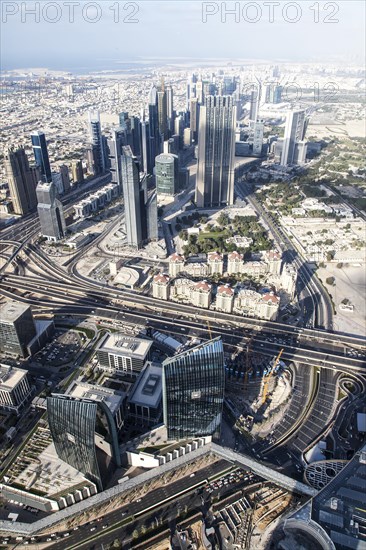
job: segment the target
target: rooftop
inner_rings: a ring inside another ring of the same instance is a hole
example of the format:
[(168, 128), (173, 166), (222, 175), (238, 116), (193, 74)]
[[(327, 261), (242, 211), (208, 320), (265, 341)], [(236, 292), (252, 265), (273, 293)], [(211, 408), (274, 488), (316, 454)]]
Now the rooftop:
[(104, 402), (106, 404), (113, 415), (118, 411), (126, 394), (99, 385), (89, 384), (85, 382), (74, 381), (67, 391), (67, 395), (80, 399), (87, 399), (100, 402)]
[(101, 349), (114, 353), (124, 355), (128, 355), (139, 356), (143, 359), (145, 358), (152, 344), (151, 340), (142, 339), (128, 336), (124, 334), (120, 333), (114, 333), (107, 336), (100, 348)]
[(2, 323), (12, 323), (15, 321), (31, 307), (27, 304), (24, 304), (19, 302), (11, 301), (12, 302), (7, 302), (0, 306), (0, 319)]
[(5, 390), (9, 389), (10, 390), (16, 386), (27, 374), (26, 370), (15, 368), (11, 366), (4, 364), (0, 364), (0, 390)]
[(136, 382), (129, 398), (129, 402), (139, 405), (145, 405), (150, 407), (157, 408), (161, 399), (162, 391), (162, 366), (152, 363), (148, 363), (147, 365), (140, 374)]

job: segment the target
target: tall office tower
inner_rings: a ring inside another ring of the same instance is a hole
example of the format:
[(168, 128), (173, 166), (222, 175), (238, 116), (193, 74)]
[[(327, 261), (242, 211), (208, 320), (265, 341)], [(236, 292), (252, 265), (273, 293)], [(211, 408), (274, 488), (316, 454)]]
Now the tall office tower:
[(37, 168), (30, 167), (27, 156), (23, 147), (15, 149), (14, 147), (8, 149), (5, 155), (5, 167), (9, 186), (10, 194), (15, 214), (24, 215), (36, 208), (37, 203), (36, 192), (36, 186), (39, 178)]
[(31, 139), (36, 165), (39, 171), (41, 178), (42, 182), (52, 182), (52, 177), (48, 154), (47, 145), (45, 135), (43, 132), (38, 131), (31, 134)]
[(304, 140), (306, 129), (306, 117), (305, 110), (289, 111), (286, 117), (286, 121), (281, 159), (281, 165), (285, 166), (297, 163), (296, 162), (296, 145)]
[(257, 89), (250, 92), (250, 103), (249, 120), (255, 122), (257, 122), (258, 117), (259, 113), (259, 107), (261, 95), (261, 88), (259, 84)]
[(122, 149), (121, 170), (123, 191), (125, 212), (125, 220), (127, 239), (128, 246), (139, 249), (147, 238), (147, 219), (145, 207), (146, 179), (140, 180), (139, 166), (129, 146), (124, 146)]
[(63, 188), (65, 193), (67, 193), (70, 189), (70, 180), (69, 169), (67, 165), (61, 165), (59, 168), (60, 173), (61, 175)]
[(65, 462), (80, 472), (97, 486), (98, 490), (102, 491), (115, 465), (120, 467), (121, 463), (119, 448), (117, 428), (110, 409), (103, 399), (80, 399), (65, 395), (55, 394), (47, 398), (47, 412), (49, 427), (58, 457)]
[(196, 87), (197, 77), (194, 73), (187, 79), (186, 96), (186, 107), (187, 111), (189, 110), (190, 106), (190, 100), (194, 97), (196, 97)]
[(152, 86), (149, 95), (149, 102), (148, 106), (149, 118), (149, 154), (152, 165), (155, 158), (161, 151), (161, 137), (159, 133), (158, 110), (158, 104), (157, 91), (155, 86)]
[(89, 131), (92, 147), (93, 145), (94, 167), (95, 173), (96, 175), (104, 173), (106, 170), (107, 165), (106, 161), (105, 142), (103, 138), (101, 130), (100, 116), (98, 111), (94, 113), (88, 112), (89, 127)]
[(171, 136), (174, 132), (174, 120), (175, 116), (173, 102), (173, 89), (171, 85), (167, 85), (165, 89), (166, 93), (167, 115), (167, 120), (168, 132)]
[(196, 84), (196, 96), (199, 104), (202, 105), (203, 105), (205, 97), (204, 92), (204, 84), (202, 80), (203, 79), (199, 79)]
[(174, 125), (174, 134), (179, 135), (180, 139), (180, 147), (182, 144), (183, 134), (185, 126), (185, 124), (184, 117), (180, 114), (175, 118)]
[(280, 85), (276, 85), (274, 86), (273, 95), (273, 102), (274, 104), (278, 104), (281, 103), (282, 99), (282, 95), (283, 87)]
[(172, 196), (176, 194), (178, 189), (178, 156), (171, 154), (161, 154), (155, 158), (155, 168), (156, 190), (158, 194), (170, 195)]
[(190, 101), (190, 128), (192, 132), (193, 138), (196, 142), (197, 140), (197, 136), (199, 124), (199, 106), (197, 98), (192, 98)]
[(49, 240), (56, 241), (62, 239), (65, 235), (66, 226), (65, 221), (62, 203), (57, 199), (56, 188), (53, 182), (40, 182), (37, 187), (36, 191), (38, 203), (37, 207), (41, 230), (42, 235)]
[(144, 209), (144, 213), (146, 216), (146, 233), (143, 239), (149, 242), (158, 240), (158, 218), (157, 195), (156, 190), (152, 190), (148, 191), (146, 189), (145, 194)]
[(168, 439), (185, 439), (202, 436), (218, 436), (220, 429), (224, 397), (225, 375), (223, 343), (219, 337), (173, 357), (166, 359), (163, 363), (163, 406), (164, 422), (167, 428)]
[(82, 162), (83, 161), (79, 160), (77, 161), (73, 161), (72, 166), (72, 175), (73, 183), (82, 183), (84, 180), (84, 174), (83, 169)]
[(51, 172), (52, 181), (54, 184), (56, 189), (57, 195), (61, 196), (64, 192), (63, 182), (62, 177), (60, 172)]
[(256, 122), (253, 126), (253, 155), (256, 156), (261, 156), (262, 152), (263, 143), (264, 127), (264, 123)]
[(207, 96), (205, 105), (200, 108), (199, 135), (198, 144), (198, 159), (196, 189), (196, 203), (198, 207), (216, 207), (234, 204), (234, 166), (235, 144), (236, 109), (233, 98), (229, 96)]
[(5, 354), (16, 356), (18, 355), (23, 357), (27, 357), (27, 346), (34, 337), (36, 336), (37, 332), (30, 306), (25, 304), (12, 301), (14, 302), (7, 302), (0, 306), (0, 350)]
[(159, 133), (162, 137), (163, 140), (167, 139), (168, 135), (167, 114), (167, 94), (163, 83), (161, 89), (159, 89), (157, 93), (158, 109), (158, 125)]
[(131, 142), (131, 147), (134, 155), (140, 157), (141, 155), (141, 122), (138, 116), (132, 116), (130, 119)]
[(153, 168), (150, 156), (150, 135), (149, 122), (145, 120), (141, 120), (141, 162), (143, 169), (144, 173), (152, 173)]
[(126, 122), (129, 117), (128, 112), (121, 112), (119, 115), (119, 126), (123, 128)]
[(112, 183), (118, 186), (121, 192), (122, 189), (121, 170), (121, 165), (122, 147), (124, 144), (124, 130), (120, 127), (113, 130), (111, 139), (107, 140), (108, 158), (108, 163), (110, 167), (110, 171), (112, 176)]

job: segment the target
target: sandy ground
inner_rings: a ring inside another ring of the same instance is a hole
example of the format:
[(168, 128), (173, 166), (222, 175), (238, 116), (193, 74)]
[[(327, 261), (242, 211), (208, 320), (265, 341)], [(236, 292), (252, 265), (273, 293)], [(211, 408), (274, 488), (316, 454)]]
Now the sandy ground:
[[(358, 267), (348, 264), (344, 264), (343, 268), (337, 268), (336, 264), (327, 264), (327, 268), (319, 268), (317, 273), (332, 296), (335, 304), (337, 313), (334, 317), (334, 329), (337, 331), (356, 334), (366, 336), (366, 272), (363, 265)], [(344, 298), (348, 298), (354, 307), (353, 312), (341, 311), (338, 306)], [(331, 276), (335, 277), (335, 286), (330, 286), (325, 283), (326, 278)]]

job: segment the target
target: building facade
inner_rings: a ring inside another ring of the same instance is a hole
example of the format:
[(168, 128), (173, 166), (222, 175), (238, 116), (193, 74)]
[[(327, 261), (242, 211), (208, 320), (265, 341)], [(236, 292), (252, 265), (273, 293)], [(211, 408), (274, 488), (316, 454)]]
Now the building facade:
[(201, 436), (218, 435), (220, 431), (224, 396), (225, 377), (224, 356), (222, 341), (218, 338), (193, 348), (171, 358), (166, 359), (163, 363), (163, 408), (164, 422), (167, 428), (168, 439), (178, 440)]
[(9, 148), (5, 155), (5, 167), (14, 213), (20, 215), (24, 215), (35, 209), (37, 205), (36, 188), (39, 176), (37, 169), (29, 166), (28, 158), (23, 147), (18, 148)]
[[(283, 141), (283, 147), (281, 157), (281, 165), (285, 166), (295, 164), (301, 163), (304, 158), (304, 154), (299, 156), (298, 150), (299, 144), (303, 142), (306, 130), (306, 114), (304, 110), (299, 110), (287, 112), (285, 129)], [(300, 145), (300, 148), (303, 149), (303, 145)]]
[(36, 336), (37, 332), (30, 306), (16, 302), (5, 302), (0, 308), (0, 348), (3, 353), (8, 355), (25, 357), (27, 354), (27, 347), (30, 341)]
[(232, 205), (234, 201), (234, 168), (236, 109), (233, 98), (229, 96), (207, 96), (204, 105), (200, 109), (197, 174), (195, 199), (198, 207), (208, 207), (208, 208)]
[(150, 361), (150, 349), (153, 341), (126, 336), (125, 334), (114, 333), (110, 335), (107, 335), (97, 351), (98, 362), (101, 369), (111, 373), (122, 375), (135, 376), (139, 374), (149, 359)]
[(36, 190), (38, 203), (37, 207), (41, 230), (42, 235), (49, 240), (56, 241), (61, 240), (65, 235), (66, 227), (62, 203), (58, 200), (56, 192), (56, 188), (53, 182), (40, 182), (38, 185)]
[(89, 132), (93, 153), (94, 170), (96, 175), (101, 174), (105, 172), (107, 167), (106, 158), (105, 144), (101, 129), (100, 117), (99, 112), (92, 113), (88, 113)]
[(168, 195), (172, 196), (176, 194), (178, 190), (178, 158), (175, 154), (162, 154), (157, 156), (155, 160), (155, 168), (156, 190), (158, 194)]
[(169, 284), (170, 278), (166, 275), (162, 274), (159, 274), (155, 276), (154, 277), (152, 286), (153, 290), (153, 297), (156, 298), (166, 300), (170, 299), (169, 298)]
[(43, 132), (39, 131), (31, 134), (31, 139), (35, 161), (41, 178), (42, 182), (48, 182), (48, 183), (52, 181), (52, 177), (45, 135)]
[(3, 364), (0, 364), (0, 409), (18, 414), (23, 407), (28, 403), (32, 395), (32, 388), (29, 383), (28, 374), (26, 370), (15, 368), (11, 366)]
[[(58, 457), (75, 468), (91, 481), (102, 491), (111, 469), (113, 460), (115, 465), (120, 466), (121, 462), (116, 428), (108, 408), (102, 401), (82, 400), (63, 395), (54, 395), (47, 398), (47, 410), (49, 427)], [(112, 456), (102, 456), (102, 452), (98, 453), (99, 459), (98, 461), (95, 436), (97, 427), (98, 414), (106, 415), (109, 432), (104, 435), (109, 442)]]

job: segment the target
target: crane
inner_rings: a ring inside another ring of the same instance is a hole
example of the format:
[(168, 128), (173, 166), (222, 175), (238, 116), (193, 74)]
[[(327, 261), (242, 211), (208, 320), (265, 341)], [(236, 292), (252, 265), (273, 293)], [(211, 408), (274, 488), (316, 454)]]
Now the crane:
[(274, 362), (270, 371), (264, 380), (263, 391), (262, 400), (262, 404), (266, 404), (265, 403), (267, 399), (269, 382), (276, 367), (279, 362), (284, 349), (282, 348), (278, 354)]

